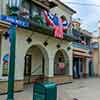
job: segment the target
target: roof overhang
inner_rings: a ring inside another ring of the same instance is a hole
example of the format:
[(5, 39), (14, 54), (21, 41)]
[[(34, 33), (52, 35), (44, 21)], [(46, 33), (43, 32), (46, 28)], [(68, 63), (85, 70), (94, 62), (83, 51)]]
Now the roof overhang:
[(93, 38), (93, 37), (92, 33), (89, 32), (85, 30), (80, 30), (81, 35), (91, 38)]
[(57, 5), (64, 8), (64, 10), (68, 10), (73, 14), (77, 12), (71, 8), (64, 3), (59, 0), (53, 0)]
[(58, 5), (53, 1), (55, 0), (32, 0), (32, 1), (43, 8), (47, 10), (51, 10), (49, 9), (56, 7)]
[(80, 57), (80, 58), (84, 57), (88, 58), (92, 58), (92, 55), (85, 53), (74, 51), (73, 54), (75, 57)]
[(4, 21), (1, 21), (0, 19), (0, 34), (1, 34), (6, 31), (9, 27), (10, 23), (8, 23)]

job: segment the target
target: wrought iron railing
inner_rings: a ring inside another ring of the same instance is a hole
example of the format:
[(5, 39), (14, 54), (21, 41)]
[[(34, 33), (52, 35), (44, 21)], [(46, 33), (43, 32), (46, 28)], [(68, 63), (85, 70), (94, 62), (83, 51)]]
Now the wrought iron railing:
[(90, 49), (89, 46), (79, 43), (75, 42), (74, 41), (72, 45), (74, 46), (72, 47), (84, 49), (86, 50), (89, 50)]

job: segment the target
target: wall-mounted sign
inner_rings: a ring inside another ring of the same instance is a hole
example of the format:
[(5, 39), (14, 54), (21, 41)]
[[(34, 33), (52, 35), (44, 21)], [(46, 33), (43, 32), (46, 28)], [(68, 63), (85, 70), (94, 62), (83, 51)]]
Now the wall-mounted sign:
[(29, 22), (25, 21), (19, 20), (18, 19), (11, 16), (9, 16), (1, 15), (0, 18), (0, 20), (8, 22), (22, 27), (29, 27)]

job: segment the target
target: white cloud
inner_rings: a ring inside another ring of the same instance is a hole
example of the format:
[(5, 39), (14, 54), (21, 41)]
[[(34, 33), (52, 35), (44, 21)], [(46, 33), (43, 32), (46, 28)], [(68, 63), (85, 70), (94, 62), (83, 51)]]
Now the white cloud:
[[(95, 30), (97, 30), (97, 24), (100, 19), (100, 7), (92, 6), (83, 6), (70, 4), (66, 3), (68, 5), (77, 11), (77, 14), (72, 17), (77, 18), (83, 19), (82, 20), (82, 24), (83, 22), (82, 26), (86, 28), (88, 30), (92, 32)], [(100, 5), (100, 0), (60, 0), (63, 2), (73, 2), (84, 3), (93, 4)], [(95, 33), (96, 35), (98, 34), (96, 33)]]

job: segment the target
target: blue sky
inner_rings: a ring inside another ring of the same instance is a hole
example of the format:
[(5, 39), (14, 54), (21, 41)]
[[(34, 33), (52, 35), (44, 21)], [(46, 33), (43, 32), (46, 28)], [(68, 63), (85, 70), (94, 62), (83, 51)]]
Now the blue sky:
[[(93, 33), (96, 37), (98, 34), (98, 32), (95, 32), (99, 30), (97, 28), (98, 22), (100, 19), (100, 7), (90, 6), (83, 6), (70, 4), (66, 3), (67, 5), (77, 11), (77, 13), (72, 17), (76, 19), (79, 18), (81, 19), (82, 26), (83, 28), (89, 30), (87, 31), (93, 32)], [(71, 2), (86, 3), (100, 5), (100, 0), (60, 0), (63, 2)]]

